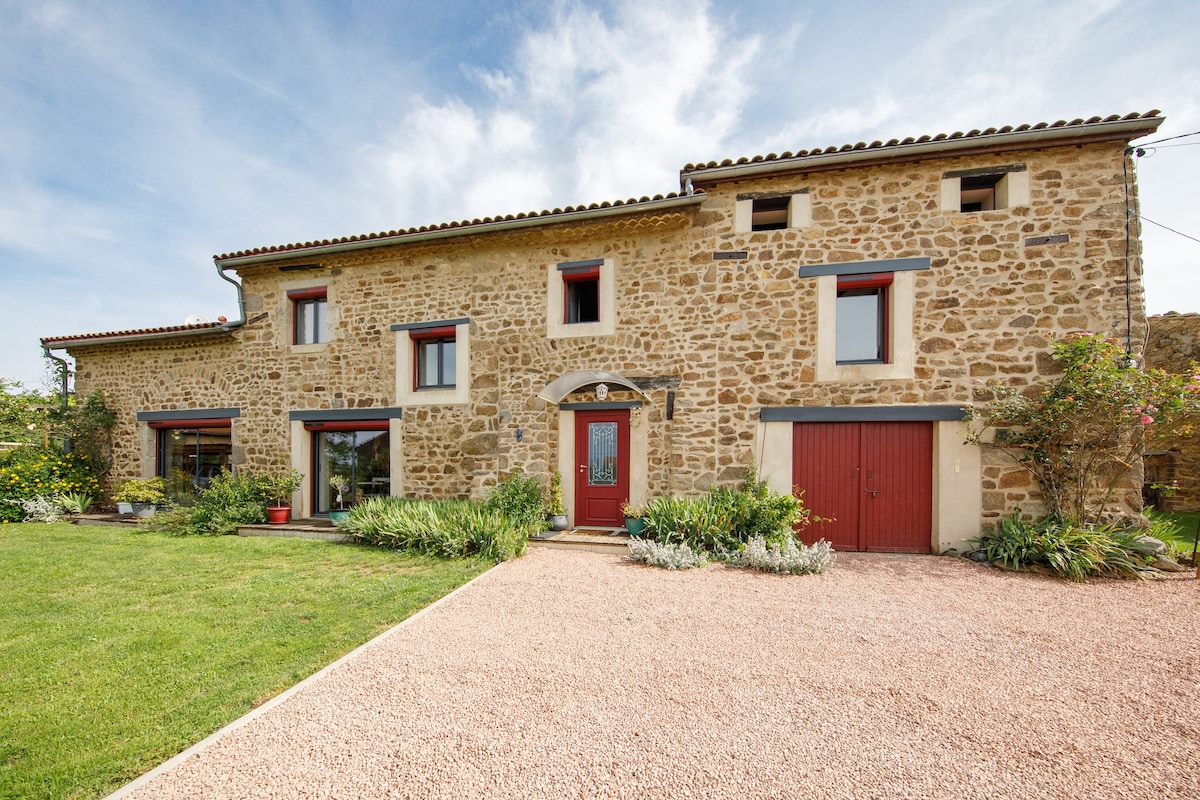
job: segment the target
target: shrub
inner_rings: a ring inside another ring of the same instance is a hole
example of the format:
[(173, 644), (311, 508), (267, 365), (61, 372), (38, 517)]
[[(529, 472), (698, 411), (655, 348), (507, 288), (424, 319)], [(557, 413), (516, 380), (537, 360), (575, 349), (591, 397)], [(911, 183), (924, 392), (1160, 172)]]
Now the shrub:
[[(432, 555), (454, 558), (477, 555), (497, 562), (520, 556), (524, 551), (530, 530), (529, 523), (520, 520), (492, 506), (464, 500), (412, 500), (394, 497), (377, 497), (353, 507), (339, 529), (355, 539), (370, 544)], [(537, 520), (538, 530), (545, 522), (540, 515)], [(518, 512), (528, 513), (528, 507), (518, 507)]]
[(697, 551), (714, 550), (719, 546), (731, 547), (737, 545), (732, 526), (732, 509), (719, 497), (710, 494), (694, 498), (660, 497), (647, 504), (644, 518), (646, 523), (645, 537), (663, 543), (682, 543)]
[(274, 487), (274, 478), (261, 475), (236, 475), (224, 470), (211, 479), (210, 485), (202, 490), (191, 504), (180, 505), (147, 519), (142, 524), (148, 528), (182, 535), (220, 535), (234, 533), (239, 525), (258, 524), (265, 523), (267, 518), (267, 504)]
[(165, 479), (160, 477), (145, 479), (129, 479), (119, 484), (114, 494), (114, 499), (120, 502), (153, 504), (165, 502), (166, 498), (166, 486)]
[(722, 554), (718, 557), (729, 566), (739, 568), (750, 567), (773, 573), (806, 574), (817, 574), (825, 572), (835, 561), (835, 554), (830, 543), (822, 539), (810, 546), (800, 543), (792, 536), (780, 542), (769, 543), (762, 536), (754, 536), (739, 550)]
[(1144, 563), (1135, 546), (1140, 535), (1139, 531), (1122, 529), (1112, 526), (1083, 525), (1050, 517), (1037, 521), (1021, 520), (1016, 513), (1002, 520), (999, 527), (972, 541), (990, 562), (995, 562), (1006, 568), (1018, 570), (1038, 565), (1072, 581), (1084, 581), (1093, 576), (1139, 577)]
[(77, 492), (75, 493), (65, 493), (57, 497), (59, 503), (66, 512), (74, 514), (85, 514), (88, 509), (96, 499), (91, 495), (84, 492)]
[(736, 488), (717, 487), (705, 495), (695, 498), (659, 498), (650, 502), (645, 508), (646, 536), (662, 542), (684, 542), (694, 549), (735, 551), (753, 537), (760, 537), (769, 543), (782, 544), (794, 537), (793, 526), (807, 524), (811, 515), (796, 495), (775, 493), (765, 481), (759, 480), (754, 467), (749, 466), (741, 484)]
[[(100, 481), (92, 465), (78, 453), (62, 454), (53, 450), (27, 446), (0, 453), (0, 500), (31, 500), (39, 496), (53, 496), (76, 492), (85, 492), (95, 496), (100, 494)], [(12, 503), (0, 502), (0, 521), (18, 522), (22, 520), (24, 513), (20, 506)]]
[(63, 512), (63, 508), (57, 497), (47, 497), (39, 495), (32, 498), (25, 498), (14, 500), (6, 500), (5, 504), (20, 507), (21, 518), (17, 521), (54, 523), (59, 521)]
[(702, 551), (695, 551), (686, 543), (657, 542), (649, 539), (633, 538), (629, 544), (630, 556), (631, 560), (670, 570), (705, 567), (708, 562), (706, 554)]
[(546, 529), (546, 520), (547, 508), (540, 485), (536, 479), (525, 476), (519, 472), (515, 472), (490, 490), (483, 504), (485, 508), (504, 514), (519, 526), (530, 528), (533, 533)]
[[(1052, 354), (1063, 372), (1040, 386), (1019, 390), (995, 386), (995, 399), (983, 408), (968, 407), (966, 419), (982, 423), (966, 436), (968, 442), (998, 449), (1037, 480), (1048, 513), (1059, 520), (1100, 521), (1120, 482), (1150, 443), (1190, 434), (1190, 422), (1200, 414), (1200, 375), (1172, 375), (1158, 369), (1131, 369), (1128, 356), (1119, 345), (1100, 336), (1077, 336), (1054, 345)], [(991, 441), (983, 437), (989, 428), (997, 433)]]

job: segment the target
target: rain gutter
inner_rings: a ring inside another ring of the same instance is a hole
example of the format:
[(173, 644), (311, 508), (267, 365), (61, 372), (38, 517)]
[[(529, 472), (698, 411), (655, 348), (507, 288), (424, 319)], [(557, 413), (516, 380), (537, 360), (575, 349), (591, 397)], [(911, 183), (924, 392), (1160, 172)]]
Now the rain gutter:
[(681, 186), (689, 179), (696, 185), (785, 172), (808, 172), (839, 168), (863, 162), (932, 158), (940, 155), (970, 151), (1004, 152), (1008, 150), (1027, 149), (1045, 144), (1058, 146), (1106, 141), (1125, 141), (1152, 133), (1163, 123), (1164, 117), (1152, 117), (1081, 125), (965, 137), (960, 138), (822, 153), (816, 155), (707, 168), (695, 168), (681, 171)]

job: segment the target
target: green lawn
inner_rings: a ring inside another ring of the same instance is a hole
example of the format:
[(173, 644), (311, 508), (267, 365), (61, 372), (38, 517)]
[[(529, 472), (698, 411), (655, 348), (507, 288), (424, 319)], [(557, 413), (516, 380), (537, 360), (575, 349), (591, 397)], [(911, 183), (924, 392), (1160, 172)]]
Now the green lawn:
[(181, 537), (122, 529), (51, 524), (8, 524), (0, 526), (0, 798), (88, 798), (106, 795), (487, 569), (485, 562), (439, 560), (353, 545), (285, 538)]
[(1167, 531), (1158, 531), (1164, 535), (1164, 539), (1178, 551), (1190, 553), (1197, 536), (1198, 513), (1192, 512), (1168, 512), (1152, 511), (1147, 514), (1153, 520), (1163, 520), (1171, 523), (1171, 529)]

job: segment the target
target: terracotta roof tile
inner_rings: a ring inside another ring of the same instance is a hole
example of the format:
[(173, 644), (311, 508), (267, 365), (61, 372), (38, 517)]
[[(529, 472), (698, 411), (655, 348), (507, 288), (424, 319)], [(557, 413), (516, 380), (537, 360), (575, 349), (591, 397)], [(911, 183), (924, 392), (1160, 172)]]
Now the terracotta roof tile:
[(189, 325), (182, 325), (154, 328), (132, 329), (128, 330), (49, 337), (43, 337), (41, 341), (43, 345), (53, 344), (58, 347), (76, 343), (85, 343), (93, 340), (114, 339), (155, 336), (168, 336), (172, 334), (182, 334), (197, 333), (214, 330), (220, 328), (224, 321), (220, 321)]
[(546, 210), (526, 212), (442, 223), (389, 231), (250, 249), (213, 256), (218, 261), (253, 256), (304, 250), (312, 248), (367, 241), (398, 238), (435, 231), (466, 229), (525, 219), (543, 219), (551, 223), (554, 217), (577, 213), (611, 208), (630, 207), (686, 196), (683, 192), (673, 192), (665, 194), (587, 204), (574, 205)]
[(1104, 117), (1094, 116), (1086, 120), (1079, 118), (1069, 121), (1061, 120), (1051, 123), (1043, 122), (996, 128), (976, 129), (966, 132), (943, 133), (898, 139), (891, 139), (886, 142), (877, 140), (869, 144), (862, 142), (809, 150), (792, 151), (725, 160), (689, 163), (681, 171), (682, 175), (703, 170), (754, 163), (790, 160), (843, 152), (877, 150), (907, 145), (982, 137), (994, 135), (1037, 130), (1078, 127), (1084, 127), (1101, 123), (1157, 118), (1162, 114), (1159, 110), (1153, 110), (1142, 114), (1134, 113)]

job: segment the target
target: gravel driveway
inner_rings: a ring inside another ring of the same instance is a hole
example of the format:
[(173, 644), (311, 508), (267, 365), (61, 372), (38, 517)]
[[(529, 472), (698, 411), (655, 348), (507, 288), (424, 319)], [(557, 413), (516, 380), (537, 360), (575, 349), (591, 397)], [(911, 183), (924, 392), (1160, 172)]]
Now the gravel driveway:
[(719, 567), (671, 573), (592, 553), (536, 549), (520, 560), (502, 565), (152, 777), (117, 794), (141, 800), (181, 798), (1150, 798), (1200, 798), (1200, 585), (1186, 578), (1154, 583), (1100, 581), (1086, 586), (1008, 573), (949, 558), (842, 554), (829, 574), (787, 578)]

